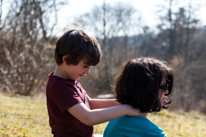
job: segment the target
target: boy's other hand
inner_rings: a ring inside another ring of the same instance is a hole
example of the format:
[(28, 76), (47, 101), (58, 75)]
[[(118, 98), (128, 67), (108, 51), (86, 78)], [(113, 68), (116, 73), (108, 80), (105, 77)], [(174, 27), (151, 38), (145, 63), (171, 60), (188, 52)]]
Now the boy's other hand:
[(123, 105), (117, 101), (115, 101), (116, 106)]
[(128, 109), (128, 114), (126, 115), (131, 116), (144, 116), (145, 118), (145, 113), (142, 113), (140, 110), (129, 105), (125, 105)]

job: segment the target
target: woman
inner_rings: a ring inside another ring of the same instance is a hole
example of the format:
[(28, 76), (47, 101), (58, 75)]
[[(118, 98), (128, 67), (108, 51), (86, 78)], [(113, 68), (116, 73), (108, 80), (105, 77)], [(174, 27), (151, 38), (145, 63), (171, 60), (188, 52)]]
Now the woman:
[(109, 122), (104, 132), (104, 137), (164, 137), (166, 136), (163, 130), (149, 120), (147, 118), (148, 113), (155, 112), (159, 112), (163, 108), (168, 108), (172, 101), (167, 101), (167, 96), (171, 93), (173, 85), (173, 69), (168, 66), (166, 62), (154, 58), (150, 58), (141, 58), (129, 60), (127, 63), (121, 66), (119, 74), (116, 76), (114, 84), (114, 90), (116, 99), (122, 104), (129, 104), (138, 109), (145, 115), (132, 117), (128, 116), (124, 116)]

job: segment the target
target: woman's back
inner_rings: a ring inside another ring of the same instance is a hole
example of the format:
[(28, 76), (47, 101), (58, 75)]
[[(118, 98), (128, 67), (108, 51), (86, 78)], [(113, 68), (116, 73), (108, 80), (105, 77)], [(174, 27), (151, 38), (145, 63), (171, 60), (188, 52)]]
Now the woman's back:
[(166, 137), (166, 136), (163, 130), (161, 129), (156, 125), (146, 118), (142, 116), (130, 117), (132, 116), (124, 116), (117, 119), (110, 121), (106, 128), (104, 132), (104, 136), (102, 137)]
[(132, 117), (124, 116), (114, 120), (110, 121), (106, 128), (104, 133), (104, 137), (166, 137), (165, 133), (156, 125), (146, 118), (148, 113), (157, 112), (161, 111), (164, 107), (164, 109), (168, 108), (172, 101), (168, 101), (168, 96), (172, 92), (173, 82), (173, 69), (169, 67), (167, 63), (163, 61), (153, 58), (145, 57), (147, 58), (140, 58), (132, 59), (123, 64), (120, 68), (119, 72), (115, 78), (113, 88), (117, 101), (123, 104), (128, 104), (138, 109), (144, 114), (141, 116)]

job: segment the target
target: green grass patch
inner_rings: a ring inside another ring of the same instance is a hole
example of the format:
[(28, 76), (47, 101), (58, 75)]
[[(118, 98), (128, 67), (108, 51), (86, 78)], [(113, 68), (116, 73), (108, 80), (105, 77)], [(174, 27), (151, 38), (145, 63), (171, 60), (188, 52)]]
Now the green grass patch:
[[(3, 137), (52, 137), (51, 131), (48, 120), (48, 115), (46, 105), (46, 98), (35, 98), (18, 96), (14, 97), (10, 97), (0, 94), (0, 136)], [(206, 137), (206, 116), (197, 112), (174, 112), (162, 111), (158, 113), (149, 114), (148, 118), (164, 130), (168, 137)], [(103, 134), (105, 128), (108, 122), (94, 126), (94, 133)]]

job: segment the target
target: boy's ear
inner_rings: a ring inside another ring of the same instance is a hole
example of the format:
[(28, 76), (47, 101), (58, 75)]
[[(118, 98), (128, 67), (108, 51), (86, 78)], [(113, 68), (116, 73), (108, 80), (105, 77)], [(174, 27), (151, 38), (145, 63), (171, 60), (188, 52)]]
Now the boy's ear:
[(64, 64), (68, 65), (66, 61), (67, 56), (70, 56), (68, 55), (64, 55), (62, 58)]

